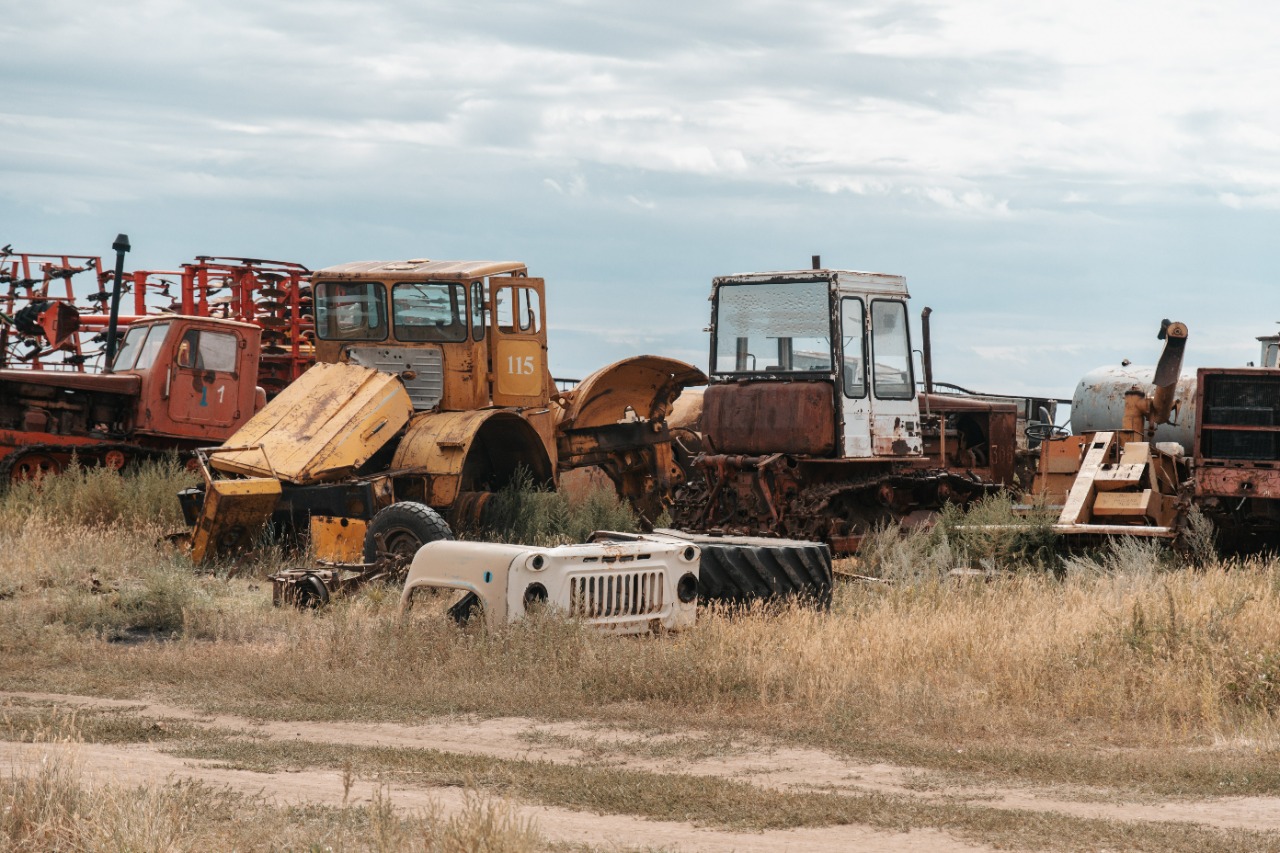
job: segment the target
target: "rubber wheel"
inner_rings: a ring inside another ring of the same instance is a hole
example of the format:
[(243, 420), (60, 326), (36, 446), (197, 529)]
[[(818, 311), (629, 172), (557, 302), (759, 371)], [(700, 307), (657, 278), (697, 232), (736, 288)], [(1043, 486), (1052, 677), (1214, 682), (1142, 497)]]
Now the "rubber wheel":
[(314, 574), (308, 574), (299, 581), (294, 591), (293, 602), (298, 608), (307, 609), (315, 609), (328, 604), (330, 597), (329, 591), (323, 581)]
[(405, 501), (393, 504), (379, 511), (369, 524), (364, 541), (363, 552), (365, 563), (373, 563), (379, 558), (378, 536), (383, 538), (383, 550), (409, 561), (425, 543), (442, 540), (451, 540), (455, 538), (447, 522), (431, 507), (417, 502)]

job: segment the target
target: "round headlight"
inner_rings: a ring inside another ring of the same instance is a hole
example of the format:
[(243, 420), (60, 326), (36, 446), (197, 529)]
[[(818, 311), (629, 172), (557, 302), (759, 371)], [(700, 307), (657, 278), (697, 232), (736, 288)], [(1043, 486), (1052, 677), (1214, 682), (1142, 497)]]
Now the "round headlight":
[(546, 588), (540, 583), (533, 583), (527, 586), (523, 596), (523, 604), (526, 611), (535, 605), (540, 604), (544, 604), (548, 599), (548, 593)]
[(677, 596), (682, 603), (689, 603), (695, 601), (697, 597), (698, 589), (698, 578), (692, 573), (686, 573), (678, 581), (676, 590)]

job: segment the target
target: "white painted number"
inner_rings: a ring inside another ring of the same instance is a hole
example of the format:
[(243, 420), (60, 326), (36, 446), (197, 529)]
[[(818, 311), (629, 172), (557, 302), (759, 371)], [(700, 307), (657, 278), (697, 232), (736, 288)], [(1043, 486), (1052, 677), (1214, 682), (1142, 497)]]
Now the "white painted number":
[(218, 398), (218, 402), (221, 403), (224, 401), (224, 395), (226, 386), (220, 386), (217, 390)]
[(534, 361), (533, 356), (526, 356), (522, 357), (512, 356), (508, 356), (508, 372), (517, 375), (530, 375), (534, 374)]

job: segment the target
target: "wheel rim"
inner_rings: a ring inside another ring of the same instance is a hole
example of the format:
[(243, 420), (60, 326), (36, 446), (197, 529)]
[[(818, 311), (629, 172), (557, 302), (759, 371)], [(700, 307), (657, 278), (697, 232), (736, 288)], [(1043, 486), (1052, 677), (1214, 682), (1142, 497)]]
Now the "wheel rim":
[(121, 450), (110, 450), (104, 455), (103, 460), (104, 467), (114, 471), (118, 471), (122, 469), (126, 462), (126, 456)]
[(46, 476), (62, 472), (61, 466), (55, 458), (45, 453), (34, 453), (25, 455), (14, 464), (10, 474), (11, 481), (16, 482), (34, 481), (38, 482)]
[(422, 546), (422, 543), (414, 533), (404, 529), (394, 529), (387, 532), (384, 536), (384, 549), (397, 557), (412, 558)]

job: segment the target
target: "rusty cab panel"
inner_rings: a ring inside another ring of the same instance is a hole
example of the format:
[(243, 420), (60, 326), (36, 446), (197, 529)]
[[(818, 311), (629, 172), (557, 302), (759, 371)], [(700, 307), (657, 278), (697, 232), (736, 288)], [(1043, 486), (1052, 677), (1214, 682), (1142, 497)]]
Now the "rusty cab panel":
[(400, 375), (418, 411), (468, 411), (495, 406), (546, 406), (552, 387), (547, 369), (543, 280), (528, 277), (523, 263), (498, 261), (437, 261), (417, 259), (399, 262), (360, 262), (325, 268), (313, 274), (317, 361), (330, 363), (349, 362)]
[(708, 387), (703, 395), (702, 425), (712, 450), (717, 453), (759, 455), (782, 453), (793, 455), (827, 457), (835, 453), (837, 442), (833, 384), (827, 380), (806, 382), (773, 382), (718, 384)]
[(704, 398), (703, 425), (707, 441), (718, 453), (785, 454), (805, 457), (870, 461), (919, 459), (923, 449), (916, 398), (906, 308), (907, 286), (902, 276), (829, 269), (726, 275), (713, 280), (711, 373), (715, 380)]
[(174, 437), (207, 443), (223, 441), (245, 423), (261, 405), (256, 384), (256, 372), (260, 351), (260, 328), (251, 324), (208, 318), (172, 316), (138, 320), (130, 326), (113, 365), (116, 375), (137, 376), (141, 381), (136, 428), (137, 434)]

